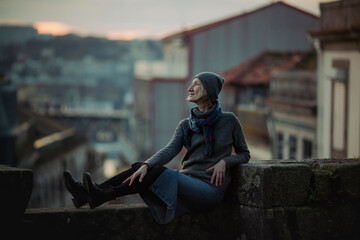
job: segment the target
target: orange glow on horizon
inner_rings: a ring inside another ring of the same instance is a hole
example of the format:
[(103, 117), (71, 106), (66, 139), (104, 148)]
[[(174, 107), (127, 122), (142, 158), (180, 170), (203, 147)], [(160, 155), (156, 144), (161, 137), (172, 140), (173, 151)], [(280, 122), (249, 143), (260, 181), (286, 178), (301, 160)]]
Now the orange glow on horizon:
[(145, 36), (146, 35), (145, 31), (139, 30), (127, 30), (123, 31), (113, 31), (106, 34), (106, 38), (110, 40), (133, 40), (137, 38), (141, 38)]
[[(83, 33), (77, 29), (66, 24), (59, 22), (37, 22), (33, 25), (36, 30), (37, 30), (39, 34), (49, 34), (57, 36), (60, 36), (72, 33), (77, 34), (84, 35), (90, 35), (83, 32)], [(110, 40), (123, 40), (128, 41), (141, 38), (150, 37), (147, 30), (143, 30), (139, 29), (141, 30), (132, 30), (114, 31), (110, 31), (101, 37), (105, 37)], [(102, 36), (98, 35), (96, 36), (100, 37)]]
[(34, 28), (40, 33), (38, 34), (49, 34), (58, 36), (63, 35), (70, 34), (68, 33), (74, 32), (74, 29), (71, 27), (63, 23), (59, 22), (37, 22), (34, 24)]

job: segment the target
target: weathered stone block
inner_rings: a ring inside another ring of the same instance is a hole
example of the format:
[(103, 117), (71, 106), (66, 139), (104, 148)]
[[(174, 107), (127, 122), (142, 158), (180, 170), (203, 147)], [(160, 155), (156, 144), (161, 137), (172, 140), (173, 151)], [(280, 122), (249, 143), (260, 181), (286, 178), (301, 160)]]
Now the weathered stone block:
[(314, 208), (308, 207), (296, 207), (284, 208), (280, 207), (267, 209), (259, 208), (248, 206), (241, 206), (239, 213), (241, 217), (241, 236), (248, 240), (288, 240), (299, 239), (297, 240), (340, 239), (357, 240), (360, 236), (360, 230), (358, 227), (360, 222), (359, 218), (359, 209), (350, 204), (345, 204), (333, 207), (323, 206)]
[(360, 201), (360, 161), (356, 159), (347, 159), (343, 160), (331, 159), (326, 159), (324, 160), (312, 160), (309, 164), (313, 169), (314, 176), (311, 185), (309, 197), (309, 202), (325, 202), (328, 204), (333, 205), (338, 203), (352, 201)]
[(350, 204), (344, 204), (330, 207), (328, 206), (322, 206), (313, 208), (309, 207), (299, 207), (296, 211), (296, 224), (298, 237), (295, 239), (302, 239), (306, 240), (311, 239), (317, 240), (318, 239), (331, 239), (335, 240), (340, 239), (355, 240), (360, 239), (360, 228), (359, 230), (360, 223), (359, 216), (360, 218), (359, 208)]
[(308, 194), (310, 182), (312, 176), (312, 172), (309, 165), (297, 163), (283, 163), (280, 161), (253, 161), (245, 165), (241, 165), (236, 168), (237, 173), (233, 171), (233, 176), (239, 175), (233, 179), (231, 191), (236, 195), (231, 197), (233, 201), (243, 205), (265, 208), (268, 208), (280, 206), (294, 206), (303, 204), (306, 200)]
[(0, 165), (0, 223), (11, 223), (15, 221), (19, 221), (23, 215), (27, 206), (32, 192), (33, 182), (33, 171), (26, 169), (15, 168), (4, 165)]
[(279, 240), (277, 239), (288, 240), (297, 239), (298, 234), (295, 226), (296, 224), (295, 216), (296, 208), (288, 208), (288, 209), (279, 207), (266, 209), (248, 206), (241, 206), (239, 213), (241, 217), (241, 235), (247, 240)]
[(309, 202), (311, 202), (326, 201), (330, 199), (332, 188), (332, 178), (328, 171), (318, 170), (314, 170), (313, 172), (314, 174), (312, 182), (310, 187)]

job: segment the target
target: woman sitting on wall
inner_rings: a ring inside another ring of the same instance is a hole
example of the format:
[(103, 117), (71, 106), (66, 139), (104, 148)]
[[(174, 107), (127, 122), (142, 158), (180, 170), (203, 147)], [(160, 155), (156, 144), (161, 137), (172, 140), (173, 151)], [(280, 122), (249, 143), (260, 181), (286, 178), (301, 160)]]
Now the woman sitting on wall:
[[(94, 183), (89, 173), (83, 173), (83, 183), (77, 182), (68, 170), (64, 172), (64, 181), (66, 187), (73, 197), (74, 205), (78, 208), (88, 203), (92, 209), (120, 196), (138, 193), (149, 207), (156, 222), (166, 224), (178, 216), (194, 211), (209, 210), (219, 205), (231, 180), (230, 168), (238, 164), (246, 163), (250, 160), (250, 155), (240, 123), (235, 114), (228, 112), (223, 112), (217, 100), (225, 80), (215, 73), (203, 72), (195, 76), (188, 90), (189, 94), (187, 100), (198, 105), (191, 109), (189, 118), (180, 121), (170, 142), (163, 148), (144, 162), (134, 163), (131, 168), (111, 178), (100, 184)], [(184, 146), (187, 151), (182, 161), (181, 171), (169, 169), (163, 166), (170, 161), (181, 151)], [(235, 154), (231, 155), (234, 147)]]

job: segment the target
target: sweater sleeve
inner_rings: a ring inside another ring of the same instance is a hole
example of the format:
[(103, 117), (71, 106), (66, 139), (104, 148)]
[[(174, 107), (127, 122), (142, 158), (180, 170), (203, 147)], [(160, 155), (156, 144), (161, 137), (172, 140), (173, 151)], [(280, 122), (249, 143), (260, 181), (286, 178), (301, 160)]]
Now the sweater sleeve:
[(170, 161), (182, 150), (183, 144), (183, 139), (184, 135), (183, 130), (181, 126), (183, 121), (185, 121), (186, 120), (182, 120), (178, 125), (171, 139), (167, 145), (156, 153), (151, 157), (144, 162), (146, 164), (150, 167), (149, 168), (153, 167), (155, 165), (164, 165)]
[(250, 156), (250, 152), (247, 145), (242, 129), (241, 125), (236, 115), (233, 115), (234, 119), (233, 123), (234, 122), (232, 135), (233, 141), (233, 146), (235, 151), (235, 155), (233, 155), (223, 158), (226, 162), (227, 167), (230, 168), (238, 164), (245, 163), (249, 162)]

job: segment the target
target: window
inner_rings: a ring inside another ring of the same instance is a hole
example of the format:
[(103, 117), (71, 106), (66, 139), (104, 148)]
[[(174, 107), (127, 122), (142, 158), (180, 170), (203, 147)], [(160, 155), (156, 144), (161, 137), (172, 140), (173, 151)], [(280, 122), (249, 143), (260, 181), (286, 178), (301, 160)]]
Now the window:
[(340, 151), (344, 149), (345, 141), (344, 137), (345, 129), (345, 111), (346, 107), (345, 96), (346, 96), (345, 89), (345, 84), (341, 82), (335, 81), (333, 85), (333, 110), (332, 123), (333, 131), (332, 146), (334, 150)]
[(306, 159), (312, 158), (312, 141), (304, 139), (303, 142), (303, 158)]
[(283, 159), (283, 146), (284, 144), (283, 139), (283, 135), (282, 133), (278, 133), (277, 136), (277, 159)]
[(291, 135), (289, 138), (289, 159), (296, 159), (296, 153), (297, 143), (297, 139), (296, 137)]
[(332, 80), (332, 104), (331, 127), (331, 156), (338, 158), (346, 157), (347, 141), (346, 143), (347, 131), (346, 127), (347, 117), (347, 87), (348, 77), (349, 61), (342, 59), (335, 59), (332, 63), (333, 68), (334, 68), (336, 73)]

